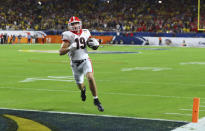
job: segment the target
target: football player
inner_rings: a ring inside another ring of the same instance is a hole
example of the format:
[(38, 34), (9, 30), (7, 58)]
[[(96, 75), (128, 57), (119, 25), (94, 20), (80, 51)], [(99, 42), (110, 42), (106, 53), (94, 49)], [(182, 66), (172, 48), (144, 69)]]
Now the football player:
[[(89, 84), (90, 89), (92, 93), (94, 100), (94, 105), (96, 105), (97, 106), (99, 111), (103, 112), (104, 110), (98, 98), (97, 93), (97, 89), (95, 80), (93, 74), (93, 69), (91, 61), (88, 55), (87, 48), (86, 49), (87, 43), (91, 37), (91, 35), (88, 29), (82, 29), (82, 24), (81, 20), (77, 17), (74, 16), (69, 19), (68, 24), (68, 31), (63, 32), (62, 35), (62, 42), (63, 40), (61, 47), (58, 54), (63, 55), (67, 54), (70, 58), (70, 64), (72, 68), (73, 75), (75, 79), (76, 83), (78, 87), (81, 91), (81, 97), (82, 101), (86, 101), (86, 88), (84, 84), (84, 76), (86, 76)], [(92, 41), (90, 42), (95, 42), (95, 44), (99, 44), (98, 41)]]

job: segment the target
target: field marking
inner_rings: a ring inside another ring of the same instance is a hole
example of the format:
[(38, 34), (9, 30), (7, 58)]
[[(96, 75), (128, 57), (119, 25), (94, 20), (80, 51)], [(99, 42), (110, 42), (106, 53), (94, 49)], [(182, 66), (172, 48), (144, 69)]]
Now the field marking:
[[(188, 111), (192, 111), (192, 109), (180, 109), (178, 110)], [(200, 109), (200, 111), (201, 111), (201, 110)]]
[[(197, 84), (199, 85), (195, 84), (187, 84), (181, 83), (171, 82), (173, 83), (169, 82), (164, 83), (162, 82), (149, 82), (137, 81), (133, 81), (136, 83), (149, 84), (157, 84), (157, 85), (161, 84), (166, 85), (172, 85), (185, 86), (198, 87), (196, 86), (201, 87), (205, 87), (205, 84)], [(133, 82), (129, 80), (125, 81), (119, 81), (121, 80), (117, 81), (118, 83), (121, 82), (129, 82), (127, 83)]]
[(51, 129), (50, 129), (46, 126), (38, 122), (34, 121), (30, 119), (25, 118), (13, 115), (4, 114), (3, 116), (8, 118), (9, 119), (10, 119), (16, 122), (18, 127), (18, 131), (36, 131), (34, 130), (38, 129), (38, 131), (51, 131)]
[[(30, 78), (26, 78), (28, 79), (27, 81), (26, 79), (19, 82), (27, 82), (32, 81), (36, 79), (37, 80), (44, 80), (42, 79), (46, 80), (51, 79), (49, 80), (53, 79), (57, 81), (70, 82), (71, 82), (70, 80), (74, 80), (73, 76), (47, 76), (47, 78), (45, 77), (33, 77), (32, 76), (33, 80)], [(188, 84), (180, 83), (172, 82), (174, 83), (168, 82), (164, 83), (158, 82), (147, 82), (137, 81), (132, 81), (137, 83), (150, 84), (155, 84), (160, 85), (158, 84), (168, 85), (172, 85), (185, 86), (198, 87), (196, 86), (201, 87), (205, 87), (205, 84), (197, 84), (199, 85), (193, 84)], [(115, 82), (111, 80), (98, 80), (100, 79), (96, 80), (96, 81), (111, 82)], [(122, 81), (121, 80), (117, 81), (118, 83), (121, 82), (130, 82), (128, 83), (132, 82), (128, 80), (129, 81)], [(61, 79), (66, 79), (64, 80)], [(66, 80), (67, 78), (68, 80)]]
[(0, 108), (0, 110), (8, 110), (21, 111), (34, 112), (45, 113), (49, 113), (53, 114), (51, 113), (61, 114), (76, 115), (90, 116), (103, 117), (119, 118), (135, 119), (146, 120), (156, 120), (163, 121), (178, 122), (187, 122), (187, 121), (171, 120), (164, 119), (152, 118), (143, 118), (133, 117), (123, 116), (107, 115), (90, 114), (81, 113), (73, 112), (68, 112), (52, 111), (43, 111), (39, 110), (23, 109), (7, 108), (2, 108), (4, 107)]
[[(198, 106), (204, 108), (205, 106), (203, 105)], [(192, 106), (194, 105), (189, 105)], [(200, 97), (200, 99), (201, 99), (201, 98)]]
[[(205, 106), (203, 105), (201, 105), (199, 106), (204, 108)], [(189, 105), (192, 106), (194, 105)], [(201, 98), (200, 97), (200, 99), (201, 99)]]
[(199, 119), (198, 123), (189, 123), (183, 126), (177, 128), (171, 131), (204, 131), (205, 129), (205, 117), (204, 117), (200, 119)]
[(18, 82), (31, 82), (41, 80), (57, 81), (69, 82), (73, 82), (74, 80), (73, 76), (47, 76), (47, 78), (43, 77), (28, 78), (27, 78), (24, 80)]
[(39, 80), (44, 80), (48, 81), (46, 80), (54, 81), (58, 81), (69, 82), (73, 82), (75, 80), (60, 80), (54, 79), (50, 79), (36, 78), (27, 78), (24, 80), (19, 82), (31, 82)]
[[(143, 52), (135, 52), (137, 51), (133, 52), (129, 51), (130, 52), (126, 51), (88, 51), (89, 54), (134, 54), (132, 53), (136, 54), (135, 53), (139, 54)], [(45, 53), (59, 53), (59, 51), (57, 50), (17, 50), (20, 52), (30, 52)]]
[[(189, 111), (193, 111), (193, 109), (180, 109), (178, 110)], [(200, 110), (199, 108), (199, 113), (201, 111), (205, 111), (205, 110)]]
[(2, 89), (6, 88), (4, 89), (9, 89), (22, 90), (29, 90), (38, 91), (42, 91), (55, 92), (68, 92), (72, 93), (81, 92), (79, 91), (64, 90), (55, 90), (47, 89), (43, 89), (29, 88), (21, 88), (9, 87), (0, 87), (0, 89), (3, 88)]
[(55, 50), (17, 50), (20, 52), (32, 52), (45, 53), (59, 53), (59, 51)]
[(145, 70), (158, 71), (171, 70), (172, 70), (172, 68), (160, 67), (134, 67), (132, 68), (122, 68), (121, 71), (128, 71), (141, 70)]
[(197, 65), (195, 64), (199, 65), (205, 65), (205, 62), (181, 62), (180, 65), (182, 65), (192, 64)]
[[(177, 98), (182, 99), (180, 98), (188, 99), (192, 99), (195, 97), (187, 97), (173, 96), (166, 96), (158, 95), (154, 95), (146, 94), (148, 95), (142, 94), (138, 94), (124, 93), (114, 93), (111, 92), (107, 93), (101, 93), (104, 94), (108, 94), (119, 95), (123, 95), (136, 96), (142, 96), (153, 97), (157, 97), (170, 98)], [(205, 98), (199, 98), (201, 99), (205, 99)]]
[(177, 115), (188, 116), (192, 116), (192, 114), (188, 114), (176, 113), (164, 113), (162, 114), (171, 115)]
[[(36, 77), (38, 78), (27, 78), (24, 80), (18, 82), (31, 82), (39, 80), (45, 80), (56, 81), (69, 82), (73, 82), (75, 81), (73, 77), (74, 76), (48, 76), (48, 78)], [(165, 82), (167, 83), (153, 82), (146, 82), (136, 81), (138, 82), (134, 81), (137, 83), (144, 84), (155, 84), (160, 85), (158, 84), (165, 85), (172, 85), (183, 86), (198, 87), (205, 87), (205, 84), (198, 84), (200, 85), (192, 84), (187, 84), (177, 83), (173, 82), (175, 83), (171, 83)], [(108, 80), (97, 80), (95, 81), (102, 82), (112, 82), (114, 81)], [(121, 82), (133, 82), (131, 81), (118, 81), (118, 83)], [(65, 80), (60, 79), (62, 78), (65, 79)], [(67, 78), (69, 80), (66, 80)]]
[[(192, 99), (195, 97), (188, 97), (172, 96), (167, 96), (157, 95), (143, 94), (139, 94), (125, 93), (109, 92), (102, 92), (99, 94), (112, 95), (116, 95), (131, 96), (136, 96), (151, 97), (157, 97), (166, 98), (170, 98), (185, 99)], [(26, 90), (41, 91), (56, 92), (63, 92), (78, 93), (81, 91), (72, 91), (68, 89), (69, 90), (60, 90), (44, 89), (29, 88), (25, 88), (19, 87), (21, 88), (15, 87), (0, 87), (0, 89), (7, 89), (22, 90)], [(199, 98), (201, 99), (205, 99), (205, 98)]]

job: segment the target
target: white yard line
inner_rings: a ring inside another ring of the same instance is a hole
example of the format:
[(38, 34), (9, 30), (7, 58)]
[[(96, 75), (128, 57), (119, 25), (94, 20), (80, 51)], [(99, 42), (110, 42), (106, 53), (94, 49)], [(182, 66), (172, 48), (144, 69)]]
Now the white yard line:
[[(125, 81), (119, 80), (116, 82), (121, 83), (134, 83), (145, 84), (149, 84), (164, 85), (170, 85), (183, 86), (198, 87), (205, 87), (205, 84), (196, 84), (198, 83), (194, 84), (186, 84), (182, 83), (170, 82), (149, 82), (137, 81), (129, 80)], [(115, 82), (117, 81), (112, 81)], [(98, 81), (97, 79), (96, 81)]]
[[(113, 80), (115, 81), (109, 80), (102, 80), (99, 79), (95, 81), (106, 82), (115, 82), (120, 83), (118, 82), (123, 83), (132, 83), (147, 84), (165, 85), (169, 85), (170, 87), (170, 85), (181, 86), (199, 87), (205, 87), (205, 84), (199, 84), (193, 83), (195, 84), (191, 84), (185, 83), (187, 84), (182, 83), (170, 82), (150, 82), (129, 80), (126, 81), (122, 80), (118, 79), (120, 80)], [(47, 80), (56, 81), (71, 82), (70, 80), (74, 80), (73, 76), (47, 76), (43, 77), (37, 77), (27, 78), (21, 81), (18, 82), (30, 82), (32, 80)], [(101, 72), (104, 73), (108, 73), (106, 72)]]
[[(59, 45), (61, 44), (57, 44), (51, 43), (53, 44), (48, 43), (40, 44), (36, 44), (32, 43), (28, 44), (24, 43), (26, 44), (21, 44), (15, 43), (17, 44), (8, 44), (9, 47), (9, 45), (12, 46), (19, 46), (23, 45), (32, 46), (45, 46), (43, 45), (50, 46), (55, 45)], [(6, 45), (5, 44), (5, 46), (6, 46)]]
[(130, 71), (141, 70), (145, 71), (144, 70), (159, 71), (170, 70), (172, 70), (172, 68), (162, 67), (134, 67), (130, 68), (122, 68), (121, 71)]
[[(151, 97), (157, 97), (166, 98), (170, 98), (185, 99), (193, 99), (193, 97), (188, 97), (172, 96), (167, 96), (157, 95), (143, 94), (139, 94), (125, 93), (109, 92), (101, 92), (101, 94), (111, 95), (115, 95), (130, 96), (136, 96)], [(0, 89), (5, 89), (20, 90), (26, 90), (41, 91), (56, 92), (66, 92), (70, 93), (68, 92), (72, 93), (74, 92), (79, 93), (80, 91), (63, 90), (56, 90), (48, 89), (44, 89), (40, 88), (42, 89), (32, 88), (23, 88), (19, 87), (21, 88), (11, 87), (0, 87)], [(205, 99), (205, 98), (201, 98), (200, 96), (200, 99)]]
[[(154, 97), (158, 97), (169, 98), (173, 98), (186, 99), (193, 99), (193, 97), (187, 97), (173, 96), (168, 96), (156, 95), (152, 95), (146, 94), (148, 95), (142, 94), (138, 94), (124, 93), (114, 93), (111, 92), (107, 93), (101, 93), (104, 94), (108, 94), (119, 95), (123, 95), (136, 96), (141, 96)], [(199, 98), (201, 99), (205, 99), (205, 98)]]
[[(201, 105), (199, 107), (204, 109), (205, 107), (205, 106)], [(189, 105), (190, 108), (190, 106), (193, 107), (193, 105)], [(200, 97), (200, 99), (201, 99), (201, 98)]]
[(68, 80), (54, 79), (50, 79), (36, 78), (28, 78), (22, 81), (18, 81), (21, 82), (31, 82), (39, 80), (53, 81), (57, 81), (70, 82), (74, 82), (74, 80)]
[[(193, 111), (193, 109), (178, 109), (180, 110), (189, 111)], [(199, 112), (204, 111), (205, 111), (205, 110), (199, 110)]]
[(197, 65), (195, 64), (200, 65), (205, 65), (205, 62), (181, 62), (180, 65), (185, 65), (190, 64), (194, 65), (193, 64)]
[(192, 116), (192, 114), (188, 114), (176, 113), (165, 113), (163, 114), (170, 115), (175, 115), (188, 116)]
[(29, 88), (22, 88), (8, 87), (0, 87), (0, 90), (2, 88), (3, 90), (4, 88), (7, 89), (22, 90), (29, 90), (38, 91), (42, 91), (55, 92), (68, 92), (73, 93), (78, 92), (79, 94), (80, 91), (64, 90), (55, 90), (47, 89), (43, 89)]
[(32, 52), (45, 53), (58, 53), (58, 50), (17, 50), (20, 52)]
[(72, 112), (66, 112), (50, 111), (42, 111), (38, 110), (22, 109), (6, 108), (0, 108), (1, 111), (1, 109), (6, 110), (22, 111), (37, 112), (42, 113), (52, 113), (65, 114), (80, 115), (87, 116), (91, 116), (104, 117), (119, 118), (124, 118), (133, 119), (148, 120), (154, 120), (163, 121), (178, 122), (188, 122), (186, 121), (170, 120), (164, 119), (159, 119), (155, 118), (157, 119), (153, 118), (155, 119), (149, 118), (144, 118), (132, 117), (122, 116), (106, 115), (89, 114), (82, 113)]
[(205, 117), (201, 119), (197, 122), (199, 123), (190, 123), (183, 126), (177, 128), (171, 131), (205, 131)]

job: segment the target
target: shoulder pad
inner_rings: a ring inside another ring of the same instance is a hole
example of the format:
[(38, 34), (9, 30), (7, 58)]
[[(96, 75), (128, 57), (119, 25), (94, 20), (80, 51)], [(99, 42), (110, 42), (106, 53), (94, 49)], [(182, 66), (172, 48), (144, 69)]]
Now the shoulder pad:
[(62, 33), (62, 40), (69, 40), (70, 41), (72, 34), (72, 32), (68, 31), (66, 31)]

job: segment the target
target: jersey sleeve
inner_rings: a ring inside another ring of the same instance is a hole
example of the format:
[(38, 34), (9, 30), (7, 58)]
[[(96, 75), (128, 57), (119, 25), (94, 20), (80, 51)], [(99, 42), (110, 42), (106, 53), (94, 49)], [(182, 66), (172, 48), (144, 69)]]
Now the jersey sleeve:
[(70, 41), (70, 37), (68, 33), (67, 32), (63, 32), (62, 35), (62, 41)]

